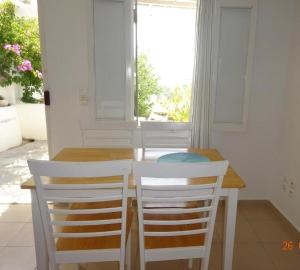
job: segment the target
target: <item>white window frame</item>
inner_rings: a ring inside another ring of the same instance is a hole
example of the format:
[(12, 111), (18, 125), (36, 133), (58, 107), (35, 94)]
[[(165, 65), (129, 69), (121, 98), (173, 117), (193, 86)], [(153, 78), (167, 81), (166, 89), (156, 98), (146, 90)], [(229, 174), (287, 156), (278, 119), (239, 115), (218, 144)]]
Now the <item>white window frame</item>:
[[(126, 90), (125, 111), (125, 119), (121, 119), (97, 118), (96, 89), (96, 77), (95, 73), (96, 69), (95, 56), (95, 40), (94, 33), (95, 29), (94, 24), (94, 2), (102, 0), (88, 0), (87, 14), (89, 19), (87, 24), (88, 30), (87, 28), (88, 38), (87, 36), (88, 44), (87, 43), (88, 51), (88, 80), (89, 84), (88, 86), (88, 90), (86, 94), (88, 98), (88, 109), (90, 117), (89, 124), (85, 123), (84, 126), (102, 126), (102, 123), (105, 127), (109, 123), (115, 123), (115, 124), (134, 121), (134, 106), (133, 67), (134, 63), (133, 48), (133, 31), (132, 27), (133, 17), (133, 0), (110, 0), (113, 1), (120, 2), (124, 2), (124, 12), (129, 15), (125, 17), (125, 21), (123, 27), (126, 34), (125, 36), (126, 40), (125, 41), (126, 47), (124, 51), (126, 64), (125, 62), (126, 70), (126, 79), (125, 86)], [(86, 118), (82, 120), (86, 121)]]
[[(213, 30), (214, 32), (213, 62), (212, 81), (212, 90), (211, 113), (212, 117), (211, 120), (211, 124), (212, 130), (219, 131), (227, 131), (242, 132), (246, 130), (249, 108), (250, 98), (250, 94), (252, 86), (252, 76), (254, 55), (255, 43), (256, 26), (257, 16), (257, 0), (216, 0), (215, 15)], [(225, 123), (218, 123), (214, 122), (215, 112), (216, 92), (218, 73), (219, 44), (220, 31), (221, 9), (222, 7), (241, 8), (251, 8), (251, 16), (249, 33), (248, 50), (246, 71), (244, 89), (244, 95), (242, 107), (243, 108), (242, 117), (242, 122), (240, 123), (231, 122)]]

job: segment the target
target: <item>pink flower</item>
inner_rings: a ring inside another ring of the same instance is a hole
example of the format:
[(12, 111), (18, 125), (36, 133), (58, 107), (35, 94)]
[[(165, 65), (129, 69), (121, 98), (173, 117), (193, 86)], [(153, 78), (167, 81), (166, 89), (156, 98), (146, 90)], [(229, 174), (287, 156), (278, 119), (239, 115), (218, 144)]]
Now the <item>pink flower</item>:
[(5, 44), (3, 47), (4, 49), (10, 51), (12, 47), (13, 46), (9, 44)]
[(43, 77), (42, 73), (38, 70), (36, 70), (37, 77), (40, 79), (43, 79)]
[(24, 60), (21, 65), (17, 66), (17, 69), (20, 71), (24, 71), (22, 72), (28, 71), (32, 71), (32, 66), (30, 61), (28, 60)]
[(3, 47), (5, 50), (14, 52), (15, 54), (20, 55), (21, 51), (20, 49), (20, 45), (18, 44), (12, 44), (14, 45), (9, 44), (5, 44)]
[(13, 44), (11, 50), (17, 54), (18, 55), (20, 55), (21, 52), (19, 44)]

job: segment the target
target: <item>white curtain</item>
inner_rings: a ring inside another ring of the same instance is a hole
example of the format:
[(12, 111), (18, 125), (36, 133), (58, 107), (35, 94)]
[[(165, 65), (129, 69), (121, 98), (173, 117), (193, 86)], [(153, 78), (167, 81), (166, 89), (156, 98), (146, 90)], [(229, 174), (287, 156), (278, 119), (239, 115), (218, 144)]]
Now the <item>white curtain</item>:
[(213, 37), (212, 33), (213, 25), (213, 19), (215, 0), (198, 0), (197, 9), (196, 36), (196, 47), (195, 62), (193, 84), (193, 88), (192, 121), (193, 125), (192, 140), (192, 147), (209, 148), (210, 126), (210, 110), (212, 71), (212, 44)]

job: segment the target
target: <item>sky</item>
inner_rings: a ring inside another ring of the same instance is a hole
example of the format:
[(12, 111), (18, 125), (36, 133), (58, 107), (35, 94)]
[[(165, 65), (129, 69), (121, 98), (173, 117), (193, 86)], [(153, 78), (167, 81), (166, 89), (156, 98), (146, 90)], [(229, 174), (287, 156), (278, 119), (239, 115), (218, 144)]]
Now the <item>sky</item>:
[(137, 33), (138, 53), (144, 53), (148, 56), (148, 60), (155, 70), (157, 75), (160, 77), (160, 83), (165, 86), (172, 87), (178, 85), (191, 84), (192, 80), (194, 59), (194, 53), (195, 21), (196, 13), (195, 9), (173, 8), (139, 5), (138, 8), (138, 26)]

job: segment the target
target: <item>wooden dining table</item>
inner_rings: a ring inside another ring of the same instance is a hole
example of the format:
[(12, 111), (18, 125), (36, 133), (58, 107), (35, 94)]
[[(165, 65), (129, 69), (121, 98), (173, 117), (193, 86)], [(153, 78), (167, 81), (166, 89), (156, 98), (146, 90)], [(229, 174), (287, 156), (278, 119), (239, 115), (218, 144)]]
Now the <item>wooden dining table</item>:
[[(224, 159), (216, 149), (207, 149), (205, 150), (196, 148), (174, 149), (147, 149), (144, 151), (140, 148), (65, 148), (52, 159), (56, 161), (68, 161), (72, 162), (81, 161), (105, 161), (129, 159), (140, 161), (154, 162), (162, 155), (178, 152), (186, 152), (197, 153), (202, 155), (208, 157), (210, 161), (219, 161)], [(239, 190), (245, 187), (245, 183), (235, 171), (229, 166), (222, 185), (221, 194), (225, 202), (224, 228), (223, 247), (223, 270), (232, 270), (232, 265), (234, 245), (238, 194)], [(40, 209), (38, 203), (34, 180), (31, 178), (21, 185), (21, 189), (28, 189), (31, 191), (33, 228), (34, 232), (37, 270), (48, 270), (49, 266), (45, 235), (43, 229)], [(129, 180), (129, 197), (136, 198), (136, 187), (134, 178), (130, 175)], [(170, 179), (171, 184), (184, 184), (188, 185), (193, 184), (194, 179)], [(200, 179), (206, 183), (212, 181), (212, 179)], [(159, 185), (159, 179), (151, 184)], [(103, 181), (103, 179), (93, 179), (93, 181)], [(72, 183), (72, 179), (67, 179), (68, 183)], [(55, 182), (56, 179), (51, 180)]]

